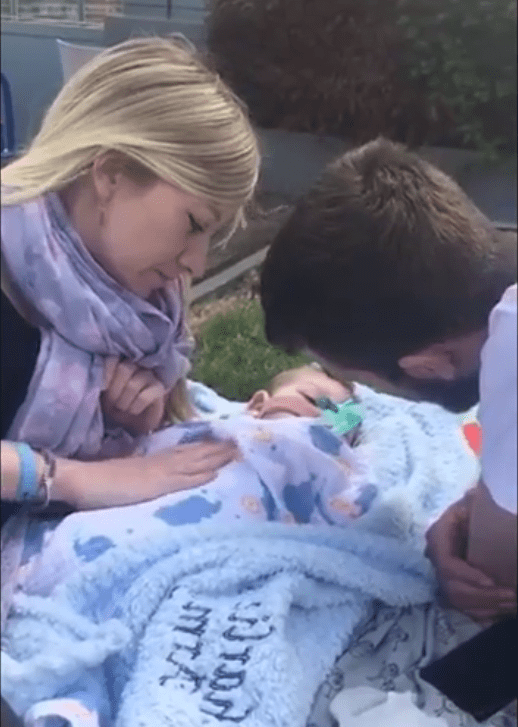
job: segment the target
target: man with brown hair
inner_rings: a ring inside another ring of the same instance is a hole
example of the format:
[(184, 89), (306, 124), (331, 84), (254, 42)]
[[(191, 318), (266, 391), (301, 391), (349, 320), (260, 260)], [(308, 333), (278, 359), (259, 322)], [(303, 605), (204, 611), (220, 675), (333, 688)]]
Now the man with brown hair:
[(270, 342), (294, 349), (305, 348), (343, 370), (362, 372), (364, 382), (383, 380), (386, 388), (434, 401), (459, 412), (478, 401), (478, 375), (480, 352), (486, 338), (489, 315), (507, 287), (516, 281), (516, 251), (503, 245), (497, 231), (450, 178), (401, 146), (380, 138), (346, 154), (329, 166), (310, 192), (301, 201), (278, 234), (268, 254), (262, 277), (262, 300), (266, 318), (266, 332)]
[(400, 395), (433, 401), (455, 411), (464, 411), (479, 400), (482, 432), (482, 478), (477, 488), (462, 501), (451, 506), (428, 532), (428, 553), (437, 570), (438, 579), (451, 604), (484, 623), (516, 612), (516, 318), (516, 247), (507, 242), (450, 177), (401, 146), (380, 138), (344, 155), (328, 167), (308, 194), (300, 201), (271, 246), (262, 272), (261, 291), (267, 336), (272, 344), (309, 351), (337, 378), (361, 381)]

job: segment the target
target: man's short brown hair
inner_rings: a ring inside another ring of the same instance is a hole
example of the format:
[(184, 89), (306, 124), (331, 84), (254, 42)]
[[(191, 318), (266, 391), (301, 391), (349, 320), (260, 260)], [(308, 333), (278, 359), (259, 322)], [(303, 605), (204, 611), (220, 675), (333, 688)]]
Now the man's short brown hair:
[(483, 329), (487, 325), (489, 314), (507, 287), (516, 281), (516, 258), (502, 242), (498, 232), (452, 179), (401, 145), (380, 138), (342, 156), (325, 170), (319, 181), (299, 203), (275, 239), (269, 251), (262, 274), (261, 291), (268, 340), (289, 349), (308, 348), (347, 367), (375, 372), (394, 381), (400, 376), (399, 359), (435, 343)]

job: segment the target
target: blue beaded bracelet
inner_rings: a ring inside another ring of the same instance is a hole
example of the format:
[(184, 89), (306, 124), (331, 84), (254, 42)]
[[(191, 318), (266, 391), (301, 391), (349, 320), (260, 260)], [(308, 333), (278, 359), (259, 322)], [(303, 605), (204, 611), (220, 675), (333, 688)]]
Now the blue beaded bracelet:
[(20, 462), (20, 467), (19, 478), (16, 493), (16, 500), (23, 503), (32, 502), (38, 499), (39, 489), (39, 480), (36, 456), (32, 449), (25, 443), (13, 443), (19, 456)]

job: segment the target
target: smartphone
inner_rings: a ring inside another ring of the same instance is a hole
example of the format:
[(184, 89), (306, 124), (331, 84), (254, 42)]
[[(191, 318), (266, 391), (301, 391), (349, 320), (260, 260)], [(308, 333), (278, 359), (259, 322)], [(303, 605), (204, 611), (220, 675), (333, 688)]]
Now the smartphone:
[(482, 722), (510, 704), (518, 695), (518, 675), (517, 620), (515, 616), (500, 621), (488, 628), (439, 659), (420, 670), (421, 678), (436, 688), (458, 707), (473, 716), (478, 722)]
[(3, 697), (0, 697), (1, 705), (1, 721), (2, 727), (23, 727), (23, 720), (15, 714), (7, 702), (5, 701)]

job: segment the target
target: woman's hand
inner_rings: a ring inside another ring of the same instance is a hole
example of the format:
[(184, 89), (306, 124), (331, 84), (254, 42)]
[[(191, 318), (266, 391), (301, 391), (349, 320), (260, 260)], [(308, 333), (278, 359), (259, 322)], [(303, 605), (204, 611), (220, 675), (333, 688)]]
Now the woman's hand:
[(122, 361), (113, 355), (107, 358), (105, 366), (105, 389), (101, 396), (101, 404), (104, 414), (112, 420), (134, 434), (144, 434), (154, 431), (162, 424), (164, 417), (165, 403), (168, 392), (163, 385), (150, 370), (141, 368), (134, 364), (127, 361)]
[(427, 547), (427, 555), (436, 569), (438, 579), (442, 590), (450, 605), (467, 614), (476, 621), (488, 622), (516, 612), (516, 595), (512, 589), (497, 587), (491, 578), (468, 564), (465, 559), (466, 555), (470, 512), (474, 491), (470, 491), (463, 499), (451, 505), (426, 533)]
[(151, 455), (96, 462), (82, 462), (70, 460), (58, 460), (54, 492), (63, 494), (63, 499), (77, 509), (81, 510), (126, 505), (157, 498), (168, 493), (189, 489), (203, 485), (214, 479), (222, 467), (238, 457), (238, 448), (234, 442), (204, 442), (181, 445)]

